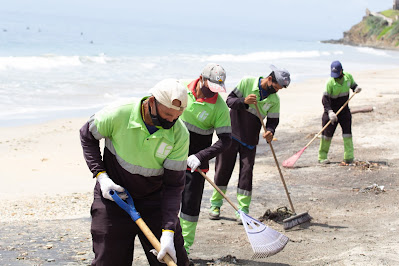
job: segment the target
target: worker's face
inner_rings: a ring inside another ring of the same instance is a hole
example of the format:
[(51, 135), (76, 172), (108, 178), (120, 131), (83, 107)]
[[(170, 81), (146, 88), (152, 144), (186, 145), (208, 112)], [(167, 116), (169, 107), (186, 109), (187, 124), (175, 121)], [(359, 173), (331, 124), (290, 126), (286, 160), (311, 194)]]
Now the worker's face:
[[(175, 123), (183, 111), (177, 110), (170, 108), (167, 107), (156, 101), (157, 100), (153, 97), (152, 96), (149, 103), (151, 116), (153, 122), (155, 126), (159, 126), (165, 129), (168, 129), (172, 127)], [(177, 107), (180, 107), (180, 103), (181, 104), (179, 100), (175, 100), (171, 103)]]
[[(269, 90), (274, 93), (273, 90), (276, 92), (277, 92), (281, 89), (284, 88), (276, 82), (273, 82), (273, 80), (271, 76), (269, 76), (265, 79), (265, 83), (264, 81), (266, 87), (265, 89)], [(263, 88), (263, 83), (262, 85)], [(261, 81), (263, 82), (263, 80)]]
[(276, 82), (272, 82), (272, 85), (271, 85), (274, 89), (277, 93), (279, 90), (283, 88), (283, 87)]
[[(158, 102), (156, 102), (157, 107), (157, 111), (162, 118), (170, 122), (171, 122), (179, 118), (179, 117), (183, 112), (184, 111), (176, 110), (171, 108), (167, 108), (167, 107)], [(175, 99), (172, 103), (174, 105), (178, 107), (180, 107), (180, 101)]]
[(212, 98), (215, 94), (215, 92), (211, 91), (209, 88), (208, 82), (210, 82), (206, 79), (204, 79), (201, 75), (200, 77), (200, 81), (202, 85), (200, 88), (203, 95), (207, 98)]

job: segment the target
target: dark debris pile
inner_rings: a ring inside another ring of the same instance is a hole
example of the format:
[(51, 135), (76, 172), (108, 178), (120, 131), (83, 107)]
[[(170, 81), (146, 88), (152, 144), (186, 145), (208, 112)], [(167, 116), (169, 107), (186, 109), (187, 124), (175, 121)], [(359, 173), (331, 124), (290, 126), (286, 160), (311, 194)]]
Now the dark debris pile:
[(386, 166), (386, 163), (381, 162), (363, 161), (356, 161), (353, 163), (356, 168), (363, 170), (373, 170), (380, 169), (381, 167), (381, 165), (385, 164)]
[(238, 262), (236, 257), (231, 255), (227, 255), (223, 257), (218, 259), (214, 260), (214, 262), (207, 263), (207, 265), (222, 265), (226, 263), (231, 264), (237, 264)]
[(258, 219), (262, 222), (267, 220), (271, 220), (277, 223), (282, 224), (284, 220), (292, 216), (294, 213), (286, 207), (284, 206), (285, 207), (280, 207), (275, 210), (276, 211), (272, 211), (269, 209), (267, 209), (265, 213)]

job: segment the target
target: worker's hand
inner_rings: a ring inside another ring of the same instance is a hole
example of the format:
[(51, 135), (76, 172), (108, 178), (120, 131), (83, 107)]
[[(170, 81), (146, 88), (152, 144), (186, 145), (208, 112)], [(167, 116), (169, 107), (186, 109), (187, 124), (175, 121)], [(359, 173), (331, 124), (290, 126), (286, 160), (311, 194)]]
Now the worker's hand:
[(164, 263), (163, 259), (167, 252), (172, 259), (175, 263), (177, 263), (176, 250), (175, 251), (174, 240), (174, 232), (166, 230), (163, 230), (160, 240), (161, 248), (157, 256), (158, 261)]
[(357, 93), (360, 93), (362, 89), (360, 87), (356, 87), (355, 91), (353, 92)]
[[(109, 177), (106, 172), (102, 173), (97, 176), (97, 181), (99, 182), (103, 197), (109, 200), (114, 201), (110, 194), (109, 195), (110, 190), (114, 190), (118, 192), (124, 192), (125, 190), (124, 188), (114, 183)], [(127, 197), (126, 193), (122, 193), (124, 194), (118, 194), (121, 199), (126, 199)]]
[(266, 139), (266, 140), (269, 144), (273, 139), (273, 133), (271, 131), (267, 131), (263, 133), (263, 138)]
[(329, 110), (328, 113), (329, 119), (331, 120), (331, 124), (333, 124), (338, 121), (338, 117), (337, 116), (333, 110)]
[(194, 155), (190, 155), (187, 160), (187, 164), (191, 169), (192, 174), (196, 169), (196, 168), (200, 166), (201, 163), (199, 159)]
[(247, 104), (256, 104), (257, 102), (256, 96), (255, 94), (251, 94), (249, 95), (244, 99), (244, 103)]

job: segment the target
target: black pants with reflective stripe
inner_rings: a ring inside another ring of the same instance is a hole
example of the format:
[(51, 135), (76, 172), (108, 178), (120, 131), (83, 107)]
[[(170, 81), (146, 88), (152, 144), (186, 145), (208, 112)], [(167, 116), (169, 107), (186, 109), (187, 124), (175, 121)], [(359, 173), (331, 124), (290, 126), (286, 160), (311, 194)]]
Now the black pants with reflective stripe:
[[(338, 122), (334, 123), (334, 126), (331, 122), (327, 127), (322, 133), (323, 136), (330, 138), (332, 138), (338, 125), (339, 123), (342, 129), (342, 134), (352, 134), (351, 129), (352, 120), (352, 116), (350, 111), (349, 109), (345, 109), (340, 113), (338, 115)], [(324, 127), (329, 121), (330, 120), (327, 112), (324, 112), (322, 118), (322, 127)]]
[(247, 191), (252, 191), (253, 169), (255, 161), (256, 147), (252, 150), (246, 147), (235, 140), (232, 140), (232, 143), (230, 147), (216, 157), (215, 168), (215, 176), (214, 181), (217, 186), (227, 186), (231, 177), (234, 167), (236, 162), (237, 154), (239, 154), (239, 164), (240, 168), (239, 171), (239, 175), (238, 188)]
[[(150, 265), (165, 265), (157, 261), (156, 256), (149, 252), (153, 247), (130, 216), (114, 202), (103, 198), (96, 197), (93, 202), (91, 209), (92, 220), (91, 229), (93, 248), (95, 255), (92, 265), (102, 265), (106, 266), (119, 265), (131, 266), (133, 261), (134, 243), (137, 234), (139, 238)], [(135, 200), (135, 207), (139, 212), (144, 221), (158, 239), (160, 239), (162, 227), (161, 201), (157, 200)], [(188, 265), (189, 261), (184, 246), (184, 241), (181, 232), (180, 224), (178, 219), (174, 241), (177, 255), (178, 265)]]
[(192, 172), (188, 170), (186, 172), (186, 181), (184, 190), (182, 194), (182, 202), (181, 213), (185, 215), (192, 216), (192, 219), (186, 216), (185, 220), (192, 222), (197, 222), (200, 211), (201, 203), (204, 187), (205, 178), (201, 174), (197, 172), (190, 173)]

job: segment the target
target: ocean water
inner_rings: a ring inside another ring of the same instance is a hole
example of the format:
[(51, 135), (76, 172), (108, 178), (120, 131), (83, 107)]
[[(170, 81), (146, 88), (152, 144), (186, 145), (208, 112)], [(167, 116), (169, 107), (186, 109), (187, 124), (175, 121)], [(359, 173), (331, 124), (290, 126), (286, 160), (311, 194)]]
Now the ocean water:
[(30, 124), (66, 117), (88, 117), (103, 106), (126, 97), (143, 97), (151, 87), (164, 78), (194, 79), (199, 76), (203, 67), (210, 62), (220, 63), (227, 71), (226, 83), (229, 93), (243, 76), (251, 75), (256, 76), (270, 74), (269, 64), (287, 68), (291, 72), (292, 83), (305, 81), (311, 78), (329, 76), (329, 66), (332, 60), (341, 60), (345, 70), (351, 72), (372, 69), (387, 69), (399, 67), (399, 52), (360, 47), (326, 44), (319, 41), (336, 37), (336, 31), (329, 34), (323, 30), (316, 30), (300, 32), (294, 29), (292, 34), (284, 34), (279, 30), (264, 30), (250, 25), (233, 27), (215, 28), (210, 24), (203, 28), (200, 24), (179, 23), (155, 22), (150, 19), (138, 19), (114, 16), (105, 18), (98, 16), (73, 16), (69, 13), (42, 13), (38, 11), (26, 12), (12, 10), (7, 12), (1, 10), (2, 23), (0, 29), (0, 127)]

